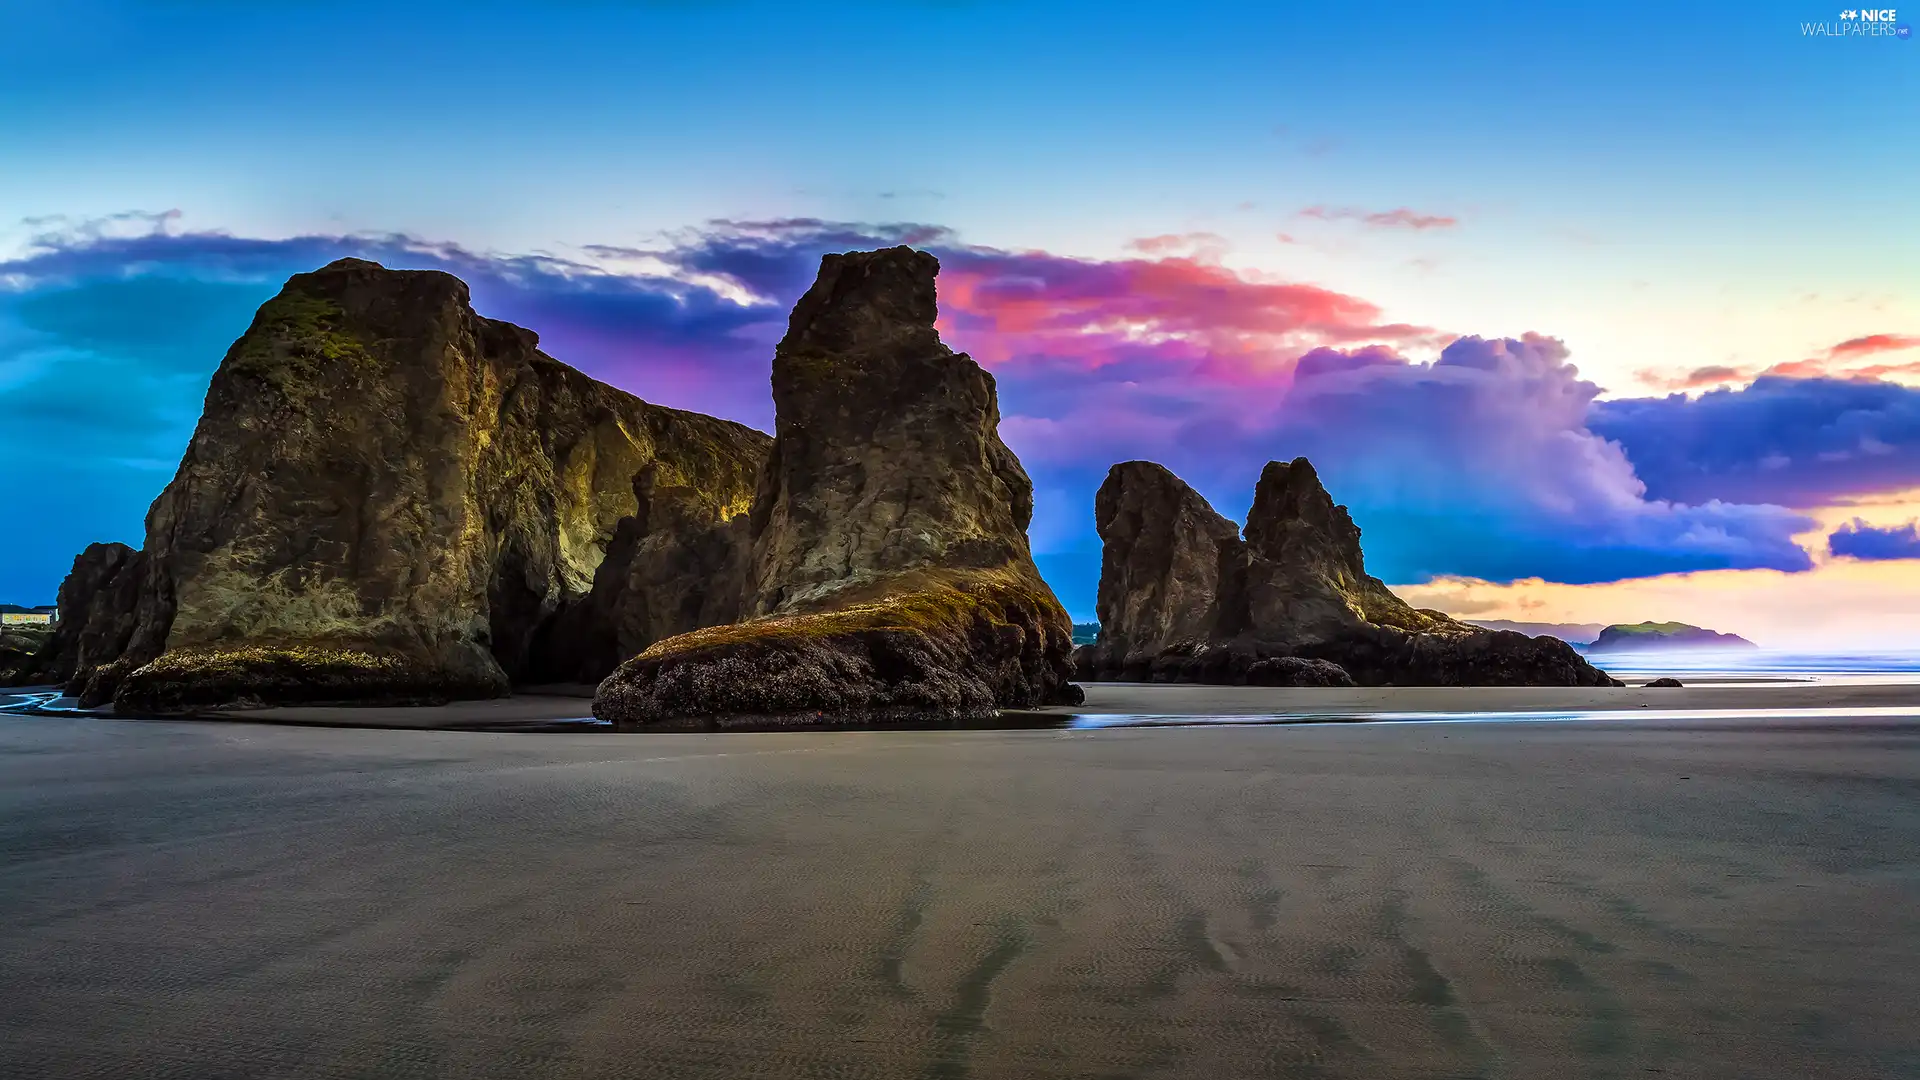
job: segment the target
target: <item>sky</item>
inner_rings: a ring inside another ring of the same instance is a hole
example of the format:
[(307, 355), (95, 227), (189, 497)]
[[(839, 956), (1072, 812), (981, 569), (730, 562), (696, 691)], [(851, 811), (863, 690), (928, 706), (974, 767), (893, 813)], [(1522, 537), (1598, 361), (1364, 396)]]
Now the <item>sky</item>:
[(413, 4), (0, 2), (0, 496), (15, 523), (0, 541), (0, 602), (49, 603), (75, 552), (92, 540), (141, 541), (144, 508), (172, 474), (220, 355), (286, 277), (347, 254), (461, 275), (482, 313), (532, 327), (551, 354), (649, 400), (770, 426), (770, 350), (823, 253), (905, 241), (941, 256), (942, 335), (999, 379), (1004, 435), (1036, 480), (1035, 558), (1075, 617), (1092, 618), (1099, 560), (1091, 497), (1111, 463), (1160, 460), (1237, 518), (1265, 460), (1309, 455), (1363, 529), (1369, 567), (1410, 599), (1469, 617), (1578, 622), (1683, 619), (1784, 647), (1920, 646), (1920, 72), (1920, 45), (1816, 3), (1410, 5), (616, 2)]

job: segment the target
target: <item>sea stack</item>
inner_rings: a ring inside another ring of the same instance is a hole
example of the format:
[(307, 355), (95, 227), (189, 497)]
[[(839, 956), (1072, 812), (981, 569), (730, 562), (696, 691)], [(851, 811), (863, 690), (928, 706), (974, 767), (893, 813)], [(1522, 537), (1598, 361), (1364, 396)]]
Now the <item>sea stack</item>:
[(1105, 545), (1097, 598), (1100, 632), (1096, 645), (1083, 652), (1120, 662), (1129, 656), (1154, 654), (1174, 642), (1206, 641), (1222, 619), (1218, 604), (1224, 581), (1240, 575), (1245, 552), (1237, 524), (1216, 512), (1200, 494), (1163, 466), (1147, 461), (1130, 461), (1113, 466), (1095, 499), (1096, 528)]
[(935, 328), (937, 259), (922, 251), (900, 248), (825, 256), (817, 280), (797, 305), (772, 363), (777, 428), (750, 519), (742, 606), (746, 621), (660, 640), (601, 683), (594, 713), (626, 727), (762, 724), (879, 723), (981, 717), (1001, 708), (1077, 701), (1070, 681), (1071, 623), (1032, 562), (1026, 534), (1033, 508), (1031, 481), (997, 433), (998, 407), (993, 377), (942, 342)]
[(1331, 685), (1348, 679), (1361, 685), (1615, 685), (1561, 640), (1480, 629), (1433, 610), (1412, 608), (1365, 571), (1358, 530), (1346, 508), (1334, 502), (1308, 460), (1301, 458), (1264, 467), (1242, 537), (1184, 482), (1153, 463), (1129, 462), (1114, 466), (1096, 498), (1096, 523), (1104, 545), (1098, 608), (1101, 637), (1077, 655), (1083, 678), (1279, 685)]
[[(178, 471), (151, 507), (142, 551), (90, 547), (61, 591), (61, 632), (74, 631), (49, 662), (89, 706), (110, 699), (121, 712), (152, 714), (244, 705), (419, 703), (505, 694), (512, 683), (541, 676), (553, 624), (587, 601), (619, 525), (639, 510), (636, 481), (678, 493), (678, 519), (703, 532), (747, 512), (770, 440), (743, 425), (650, 405), (540, 353), (533, 332), (474, 314), (465, 284), (445, 273), (390, 270), (356, 258), (293, 277), (231, 348), (212, 377), (201, 418)], [(695, 604), (680, 622), (661, 620), (663, 632), (691, 629), (704, 614)]]

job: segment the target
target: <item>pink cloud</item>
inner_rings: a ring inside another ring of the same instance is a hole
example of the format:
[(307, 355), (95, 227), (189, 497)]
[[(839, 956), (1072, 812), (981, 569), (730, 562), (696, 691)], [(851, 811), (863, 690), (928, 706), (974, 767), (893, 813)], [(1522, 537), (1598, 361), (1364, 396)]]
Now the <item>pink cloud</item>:
[(1858, 380), (1879, 379), (1891, 374), (1908, 374), (1920, 370), (1920, 363), (1873, 364), (1862, 367), (1845, 366), (1860, 359), (1883, 353), (1920, 348), (1920, 336), (1880, 333), (1853, 338), (1839, 343), (1817, 356), (1775, 364), (1759, 374), (1806, 378), (1832, 378)]
[(1701, 389), (1733, 383), (1744, 383), (1754, 377), (1755, 371), (1726, 365), (1706, 365), (1679, 375), (1674, 375), (1654, 369), (1642, 369), (1636, 372), (1636, 377), (1644, 384), (1669, 390), (1682, 390)]
[(1777, 363), (1763, 368), (1714, 365), (1697, 368), (1684, 375), (1674, 376), (1652, 370), (1644, 370), (1636, 373), (1645, 384), (1672, 390), (1687, 390), (1748, 383), (1761, 376), (1779, 376), (1793, 378), (1823, 378), (1862, 381), (1880, 380), (1892, 376), (1920, 375), (1920, 362), (1882, 363), (1854, 366), (1859, 360), (1883, 353), (1920, 348), (1920, 336), (1880, 333), (1849, 339), (1828, 348), (1815, 356)]
[(1864, 336), (1847, 340), (1832, 347), (1828, 352), (1829, 357), (1838, 358), (1847, 356), (1868, 355), (1881, 352), (1920, 348), (1920, 336), (1892, 334), (1883, 333)]
[(1264, 280), (1209, 262), (1186, 257), (1090, 262), (1039, 252), (1006, 252), (971, 249), (944, 255), (940, 287), (943, 331), (992, 366), (1015, 365), (1025, 356), (1071, 361), (1082, 370), (1157, 361), (1169, 372), (1188, 372), (1235, 383), (1285, 380), (1295, 359), (1322, 345), (1368, 343), (1429, 344), (1443, 339), (1431, 328), (1386, 322), (1376, 304), (1312, 284)]
[(1327, 221), (1352, 220), (1372, 228), (1425, 230), (1450, 228), (1459, 224), (1459, 219), (1454, 216), (1418, 212), (1405, 207), (1384, 211), (1367, 211), (1359, 208), (1317, 205), (1307, 207), (1298, 212), (1298, 216)]
[(1224, 237), (1211, 232), (1200, 231), (1184, 233), (1172, 233), (1136, 239), (1127, 244), (1127, 248), (1145, 255), (1155, 257), (1188, 254), (1209, 258), (1216, 258), (1227, 250), (1228, 244)]

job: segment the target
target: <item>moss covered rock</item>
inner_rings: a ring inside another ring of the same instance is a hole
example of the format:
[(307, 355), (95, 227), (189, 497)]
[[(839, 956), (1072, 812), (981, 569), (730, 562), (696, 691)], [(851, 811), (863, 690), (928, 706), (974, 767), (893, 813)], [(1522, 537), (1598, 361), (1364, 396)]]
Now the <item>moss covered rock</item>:
[(1061, 685), (1057, 668), (1060, 628), (1051, 621), (1050, 595), (1039, 593), (1020, 575), (1000, 570), (913, 571), (888, 584), (888, 591), (870, 600), (844, 595), (842, 606), (823, 612), (768, 616), (693, 632), (656, 643), (604, 682), (595, 703), (595, 714), (622, 727), (832, 726), (973, 720), (989, 717), (1000, 709), (1078, 700), (1072, 689)]
[(112, 699), (117, 711), (145, 715), (178, 714), (217, 709), (253, 708), (294, 703), (313, 705), (432, 705), (460, 699), (495, 696), (502, 692), (496, 670), (476, 669), (465, 673), (423, 663), (415, 657), (355, 649), (304, 645), (283, 647), (189, 648), (170, 650), (122, 681)]

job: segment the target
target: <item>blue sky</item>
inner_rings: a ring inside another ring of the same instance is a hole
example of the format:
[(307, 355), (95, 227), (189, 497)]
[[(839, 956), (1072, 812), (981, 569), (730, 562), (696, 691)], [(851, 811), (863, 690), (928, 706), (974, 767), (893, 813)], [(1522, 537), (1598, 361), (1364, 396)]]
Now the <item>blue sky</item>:
[[(1577, 409), (1776, 377), (1876, 379), (1903, 395), (1905, 373), (1855, 368), (1920, 360), (1898, 343), (1920, 329), (1920, 42), (1804, 37), (1801, 23), (1836, 21), (1834, 4), (1549, 5), (482, 3), (451, 5), (79, 2), (0, 5), (0, 407), (15, 421), (0, 448), (21, 465), (0, 496), (46, 512), (0, 567), (0, 599), (47, 600), (65, 562), (88, 538), (138, 539), (138, 514), (172, 469), (211, 369), (252, 308), (308, 258), (378, 246), (391, 262), (441, 266), (447, 244), (482, 278), (530, 253), (628, 276), (661, 271), (607, 256), (609, 246), (686, 256), (737, 223), (805, 218), (845, 224), (826, 235), (783, 233), (782, 251), (804, 261), (830, 239), (883, 236), (886, 222), (938, 226), (948, 251), (991, 250), (969, 273), (1010, 275), (1031, 255), (1061, 282), (1108, 261), (1178, 259), (1230, 275), (1200, 290), (1283, 281), (1361, 300), (1378, 313), (1324, 341), (1290, 329), (1255, 342), (1275, 402), (1293, 392), (1287, 365), (1310, 347), (1356, 348), (1363, 329), (1412, 367), (1357, 397), (1360, 422), (1388, 407), (1439, 416), (1427, 368), (1453, 336), (1553, 338), (1568, 356), (1473, 400), (1504, 409), (1543, 377), (1584, 403), (1539, 438), (1626, 447), (1626, 476), (1512, 499), (1493, 490), (1444, 531), (1394, 483), (1397, 464), (1236, 402), (1240, 439), (1185, 466), (1224, 512), (1241, 513), (1260, 459), (1308, 442), (1346, 481), (1371, 547), (1413, 581), (1460, 574), (1521, 605), (1528, 578), (1585, 587), (1672, 571), (1819, 575), (1831, 554), (1821, 542), (1798, 570), (1781, 530), (1825, 528), (1839, 506), (1809, 506), (1806, 485), (1775, 493), (1729, 479), (1723, 502), (1753, 509), (1711, 513), (1712, 482), (1664, 492), (1677, 450), (1630, 423), (1651, 408), (1583, 419)], [(1043, 485), (1035, 539), (1070, 606), (1086, 615), (1091, 487), (1110, 454), (1180, 455), (1155, 439), (1100, 439), (1076, 458), (1062, 426), (1092, 421), (1058, 404), (1083, 377), (1125, 418), (1124, 386), (1201, 410), (1146, 355), (1143, 377), (983, 306), (957, 347), (997, 356), (1015, 443)], [(652, 354), (608, 342), (608, 326), (665, 349), (664, 324), (632, 316), (586, 330), (533, 323), (559, 355), (647, 397), (756, 421), (765, 378), (746, 352)], [(1569, 525), (1637, 481), (1684, 513), (1627, 507), (1612, 554), (1560, 558)], [(1898, 529), (1914, 476), (1875, 457), (1868, 526)], [(475, 292), (499, 314), (564, 322), (582, 310), (504, 282)], [(1181, 362), (1248, 397), (1220, 357), (1249, 347), (1247, 335), (1188, 335)], [(1748, 424), (1746, 401), (1837, 401), (1796, 383), (1686, 414)], [(1737, 558), (1701, 564), (1705, 518), (1732, 525)], [(1904, 398), (1886, 405), (1865, 445), (1901, 445)], [(214, 234), (272, 245), (241, 266), (202, 242)], [(1833, 425), (1810, 404), (1807, 452), (1834, 460)], [(101, 246), (157, 227), (174, 240), (133, 250)], [(1459, 555), (1417, 549), (1420, 537), (1457, 533)], [(1818, 490), (1858, 503), (1862, 484), (1823, 479)], [(789, 275), (765, 283), (767, 307), (791, 302)], [(102, 429), (115, 437), (85, 436), (48, 458), (43, 440)], [(1875, 335), (1894, 344), (1871, 355), (1833, 350)], [(1491, 529), (1514, 558), (1485, 560)], [(1754, 444), (1743, 429), (1714, 445)]]

